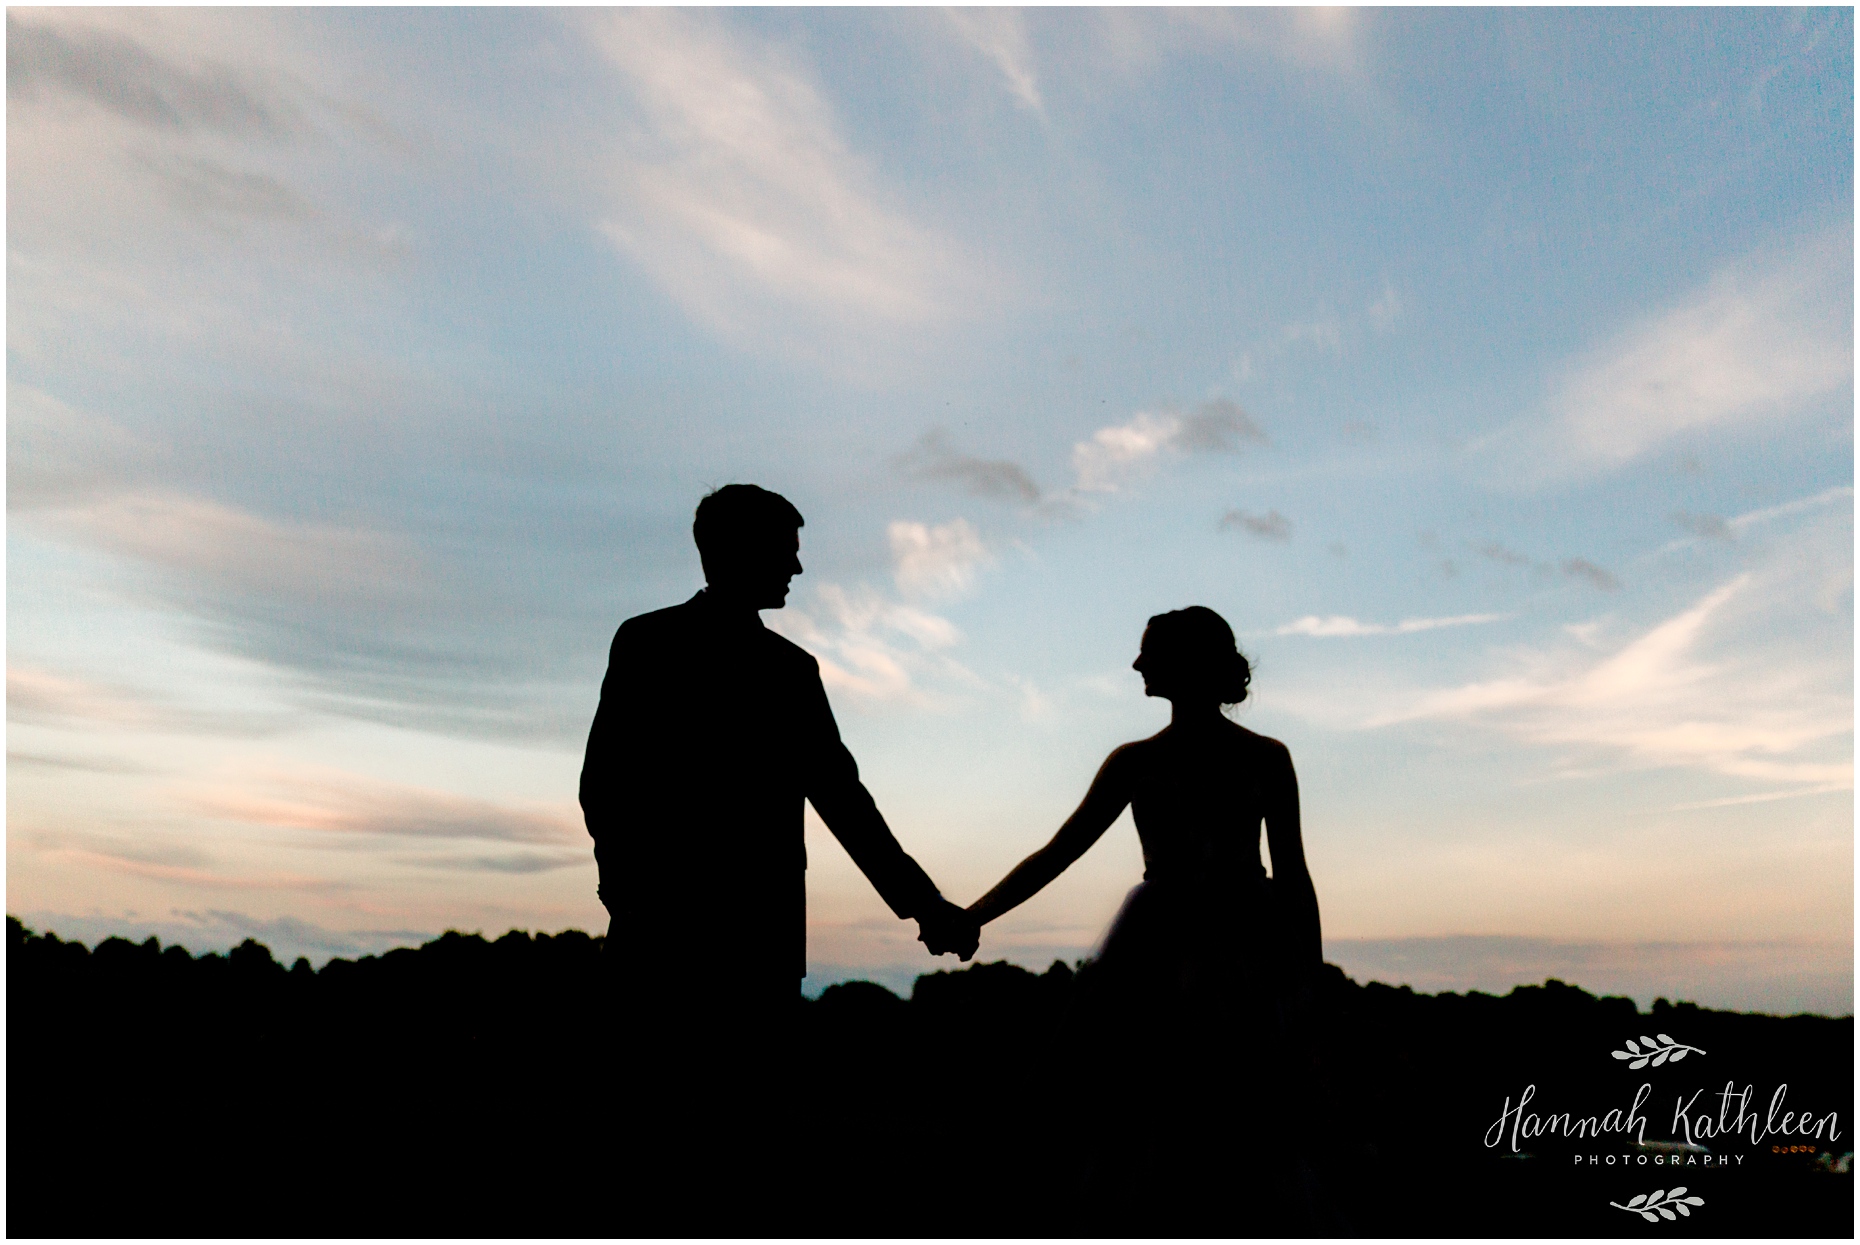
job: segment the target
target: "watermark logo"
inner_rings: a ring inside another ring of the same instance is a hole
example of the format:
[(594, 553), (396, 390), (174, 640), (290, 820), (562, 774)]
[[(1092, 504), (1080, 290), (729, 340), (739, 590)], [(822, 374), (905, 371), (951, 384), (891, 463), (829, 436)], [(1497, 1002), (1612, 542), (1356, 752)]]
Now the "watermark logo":
[(1659, 1034), (1657, 1039), (1643, 1035), (1638, 1045), (1632, 1038), (1624, 1042), (1626, 1049), (1610, 1052), (1616, 1060), (1632, 1060), (1629, 1066), (1632, 1070), (1649, 1066), (1658, 1067), (1670, 1060), (1675, 1063), (1683, 1059), (1687, 1053), (1707, 1054), (1704, 1050), (1677, 1042), (1667, 1034)]
[(1636, 1196), (1626, 1204), (1610, 1202), (1610, 1206), (1639, 1215), (1648, 1222), (1658, 1223), (1662, 1219), (1675, 1222), (1678, 1216), (1690, 1216), (1690, 1207), (1703, 1206), (1704, 1200), (1697, 1196), (1684, 1196), (1687, 1192), (1685, 1185), (1669, 1190), (1657, 1190), (1652, 1193)]

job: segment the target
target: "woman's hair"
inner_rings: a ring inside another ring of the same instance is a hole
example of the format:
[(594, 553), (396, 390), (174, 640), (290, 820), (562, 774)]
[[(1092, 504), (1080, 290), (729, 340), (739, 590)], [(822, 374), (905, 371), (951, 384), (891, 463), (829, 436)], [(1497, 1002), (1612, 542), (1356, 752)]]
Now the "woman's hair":
[(1249, 661), (1239, 651), (1231, 628), (1219, 614), (1204, 606), (1192, 606), (1150, 617), (1146, 633), (1146, 651), (1163, 662), (1170, 671), (1170, 683), (1184, 690), (1200, 689), (1223, 704), (1238, 704), (1247, 698), (1252, 673)]

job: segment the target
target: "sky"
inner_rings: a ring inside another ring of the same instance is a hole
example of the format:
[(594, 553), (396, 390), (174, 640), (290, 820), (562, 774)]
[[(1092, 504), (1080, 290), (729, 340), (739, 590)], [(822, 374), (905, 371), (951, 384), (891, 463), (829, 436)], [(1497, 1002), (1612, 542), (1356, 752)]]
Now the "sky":
[[(1357, 977), (1456, 991), (1561, 977), (1597, 991), (1776, 1011), (1853, 1009), (1853, 23), (1852, 10), (10, 10), (7, 17), (7, 910), (68, 937), (155, 936), (202, 951), (257, 936), (282, 957), (358, 955), (456, 930), (604, 928), (575, 782), (614, 627), (702, 586), (688, 524), (708, 488), (747, 480), (786, 494), (807, 518), (794, 594), (764, 622), (816, 655), (843, 734), (900, 840), (953, 900), (969, 903), (1058, 828), (1110, 749), (1168, 722), (1129, 667), (1149, 615), (1199, 603), (1227, 617), (1257, 672), (1237, 721), (1290, 746), (1329, 958)], [(858, 976), (901, 987), (936, 967), (809, 814), (810, 990)], [(1039, 967), (1088, 954), (1142, 868), (1128, 816), (1058, 882), (986, 931), (981, 955)]]

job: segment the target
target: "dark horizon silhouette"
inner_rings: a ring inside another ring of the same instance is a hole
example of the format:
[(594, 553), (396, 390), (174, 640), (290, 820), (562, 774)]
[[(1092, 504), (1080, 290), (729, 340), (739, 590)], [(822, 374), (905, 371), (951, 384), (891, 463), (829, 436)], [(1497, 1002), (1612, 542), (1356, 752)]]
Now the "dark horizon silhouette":
[[(17, 915), (8, 914), (9, 947), (44, 943), (55, 960), (61, 954), (74, 963), (97, 955), (153, 957), (164, 962), (184, 962), (265, 965), (295, 980), (318, 976), (334, 966), (339, 974), (358, 967), (389, 961), (399, 962), (443, 947), (533, 944), (539, 947), (562, 946), (602, 963), (604, 935), (570, 927), (554, 932), (513, 928), (493, 938), (480, 931), (449, 929), (421, 943), (351, 956), (332, 955), (318, 967), (305, 955), (294, 956), (289, 965), (277, 959), (268, 944), (252, 936), (228, 948), (196, 951), (178, 942), (162, 943), (159, 936), (106, 935), (89, 945), (79, 938), (65, 939), (52, 930), (36, 931)], [(1407, 984), (1392, 984), (1375, 979), (1360, 983), (1338, 964), (1324, 962), (1321, 975), (1340, 978), (1357, 988), (1390, 991), (1419, 998), (1507, 998), (1516, 992), (1543, 989), (1569, 989), (1617, 1007), (1624, 1005), (1640, 1016), (1662, 1015), (1682, 1009), (1721, 1015), (1783, 1020), (1797, 1019), (1851, 1021), (1855, 1012), (1832, 1014), (1812, 1011), (1780, 1012), (1707, 1007), (1691, 1000), (1660, 997), (1644, 1009), (1631, 997), (1595, 993), (1576, 983), (1549, 976), (1542, 982), (1517, 982), (1504, 994), (1475, 988), (1427, 993)], [(1010, 960), (985, 961), (977, 958), (958, 970), (930, 967), (918, 976), (907, 995), (877, 980), (852, 978), (830, 983), (813, 995), (801, 994), (802, 1002), (818, 1002), (830, 992), (847, 991), (865, 995), (878, 990), (898, 1001), (906, 1001), (929, 980), (963, 975), (1008, 972), (1036, 977), (1056, 972), (1063, 977), (1076, 976), (1089, 960), (1055, 958), (1040, 972)], [(720, 981), (734, 976), (730, 965), (717, 969)]]
[[(999, 961), (923, 974), (907, 1000), (869, 981), (835, 985), (796, 1007), (788, 1081), (796, 1108), (774, 1143), (760, 1138), (685, 1176), (692, 1200), (668, 1203), (649, 1182), (656, 1137), (616, 1126), (590, 1104), (586, 1080), (608, 1032), (600, 934), (447, 934), (416, 948), (287, 968), (254, 940), (221, 955), (111, 938), (90, 949), (8, 920), (10, 1232), (14, 1235), (837, 1235), (1227, 1235), (1302, 1230), (1296, 1218), (1219, 1195), (1120, 1203), (1090, 1195), (1103, 1143), (1101, 1050), (1076, 1048), (1087, 988), (1072, 964), (1038, 973)], [(1790, 1105), (1840, 1111), (1843, 1137), (1790, 1153), (1729, 1143), (1748, 1159), (1739, 1170), (1684, 1179), (1708, 1203), (1685, 1231), (1737, 1235), (1851, 1235), (1852, 1177), (1836, 1170), (1851, 1147), (1853, 1018), (1776, 1017), (1595, 996), (1555, 980), (1506, 994), (1426, 994), (1351, 979), (1331, 965), (1313, 978), (1305, 1137), (1273, 1133), (1265, 1144), (1299, 1144), (1353, 1231), (1365, 1235), (1619, 1234), (1609, 1202), (1656, 1186), (1623, 1188), (1619, 1171), (1572, 1169), (1562, 1139), (1539, 1140), (1522, 1158), (1485, 1149), (1480, 1138), (1521, 1085), (1623, 1106), (1640, 1080), (1788, 1083)], [(1632, 1071), (1608, 1053), (1646, 1030), (1672, 1034), (1711, 1052), (1672, 1071)], [(805, 1158), (802, 1184), (773, 1189), (755, 1173), (791, 1165), (763, 1147), (777, 1143)], [(647, 1009), (733, 988), (727, 970), (663, 997), (634, 994)], [(1229, 1142), (1232, 1121), (1205, 1117), (1184, 1139), (1208, 1148)], [(1232, 1194), (1236, 1172), (1200, 1171)]]

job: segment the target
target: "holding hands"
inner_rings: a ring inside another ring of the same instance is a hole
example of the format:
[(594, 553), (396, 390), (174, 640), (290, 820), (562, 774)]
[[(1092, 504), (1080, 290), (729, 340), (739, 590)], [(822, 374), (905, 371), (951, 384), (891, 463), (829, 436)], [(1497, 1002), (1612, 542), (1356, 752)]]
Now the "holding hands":
[(920, 932), (918, 937), (932, 956), (953, 953), (966, 963), (974, 956), (979, 945), (980, 922), (967, 911), (939, 896), (934, 906), (918, 917)]

